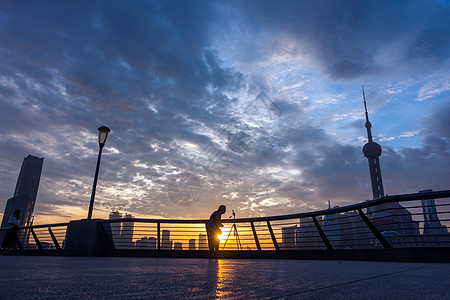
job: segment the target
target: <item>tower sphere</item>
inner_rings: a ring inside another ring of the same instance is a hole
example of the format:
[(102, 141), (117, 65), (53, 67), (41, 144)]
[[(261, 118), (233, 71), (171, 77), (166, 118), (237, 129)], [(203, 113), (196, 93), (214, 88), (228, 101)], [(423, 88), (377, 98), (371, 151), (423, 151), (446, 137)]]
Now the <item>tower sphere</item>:
[(382, 152), (382, 148), (381, 147), (378, 143), (372, 142), (367, 142), (363, 147), (362, 152), (365, 157), (378, 157), (380, 156)]

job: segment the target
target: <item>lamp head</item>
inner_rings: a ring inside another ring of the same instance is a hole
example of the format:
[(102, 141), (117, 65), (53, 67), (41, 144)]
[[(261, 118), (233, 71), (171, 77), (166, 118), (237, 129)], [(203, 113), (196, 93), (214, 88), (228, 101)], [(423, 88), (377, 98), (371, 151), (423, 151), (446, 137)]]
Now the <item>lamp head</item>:
[(102, 126), (98, 128), (99, 134), (99, 146), (102, 147), (103, 147), (106, 141), (108, 135), (110, 131), (110, 129), (106, 126)]

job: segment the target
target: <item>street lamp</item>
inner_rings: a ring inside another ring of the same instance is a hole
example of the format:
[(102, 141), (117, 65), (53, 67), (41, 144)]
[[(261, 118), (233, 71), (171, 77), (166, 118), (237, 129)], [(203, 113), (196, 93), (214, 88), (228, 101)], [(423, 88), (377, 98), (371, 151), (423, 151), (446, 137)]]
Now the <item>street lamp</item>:
[(101, 157), (102, 150), (105, 144), (108, 135), (110, 131), (110, 129), (106, 126), (102, 126), (98, 128), (99, 134), (99, 151), (96, 169), (94, 179), (93, 185), (90, 202), (89, 208), (88, 215), (87, 219), (91, 219), (92, 215), (93, 208), (95, 195), (96, 188), (98, 176)]

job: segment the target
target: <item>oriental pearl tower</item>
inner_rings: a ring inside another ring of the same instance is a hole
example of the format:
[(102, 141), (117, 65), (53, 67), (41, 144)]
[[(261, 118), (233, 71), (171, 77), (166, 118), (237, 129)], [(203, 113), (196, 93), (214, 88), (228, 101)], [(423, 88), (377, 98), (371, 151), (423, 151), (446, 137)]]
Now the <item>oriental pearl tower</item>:
[[(378, 226), (378, 229), (383, 231), (394, 230), (401, 234), (418, 234), (418, 226), (415, 226), (411, 213), (397, 202), (376, 205), (367, 209), (368, 216), (374, 225)], [(368, 142), (363, 146), (362, 151), (363, 155), (368, 159), (369, 165), (369, 169), (371, 181), (373, 197), (374, 198), (384, 197), (384, 191), (381, 173), (379, 158), (382, 152), (381, 146), (373, 141), (371, 130), (372, 125), (369, 120), (365, 96), (364, 89), (362, 87), (366, 121), (365, 126), (367, 130)]]
[(384, 197), (384, 192), (382, 180), (381, 173), (379, 158), (382, 152), (381, 146), (377, 143), (373, 142), (371, 130), (372, 125), (369, 120), (366, 102), (364, 88), (362, 88), (364, 101), (365, 113), (366, 121), (365, 126), (367, 130), (368, 139), (368, 143), (363, 146), (362, 151), (363, 155), (368, 159), (369, 165), (369, 169), (371, 181), (373, 197), (374, 198)]

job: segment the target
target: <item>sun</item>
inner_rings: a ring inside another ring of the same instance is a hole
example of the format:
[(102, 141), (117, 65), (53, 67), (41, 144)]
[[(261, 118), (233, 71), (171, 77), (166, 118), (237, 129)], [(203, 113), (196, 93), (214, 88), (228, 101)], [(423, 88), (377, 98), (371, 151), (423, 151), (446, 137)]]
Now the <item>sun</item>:
[(220, 238), (220, 243), (225, 243), (226, 240), (230, 232), (231, 228), (230, 226), (224, 225), (221, 229), (222, 233), (218, 235), (219, 240)]

